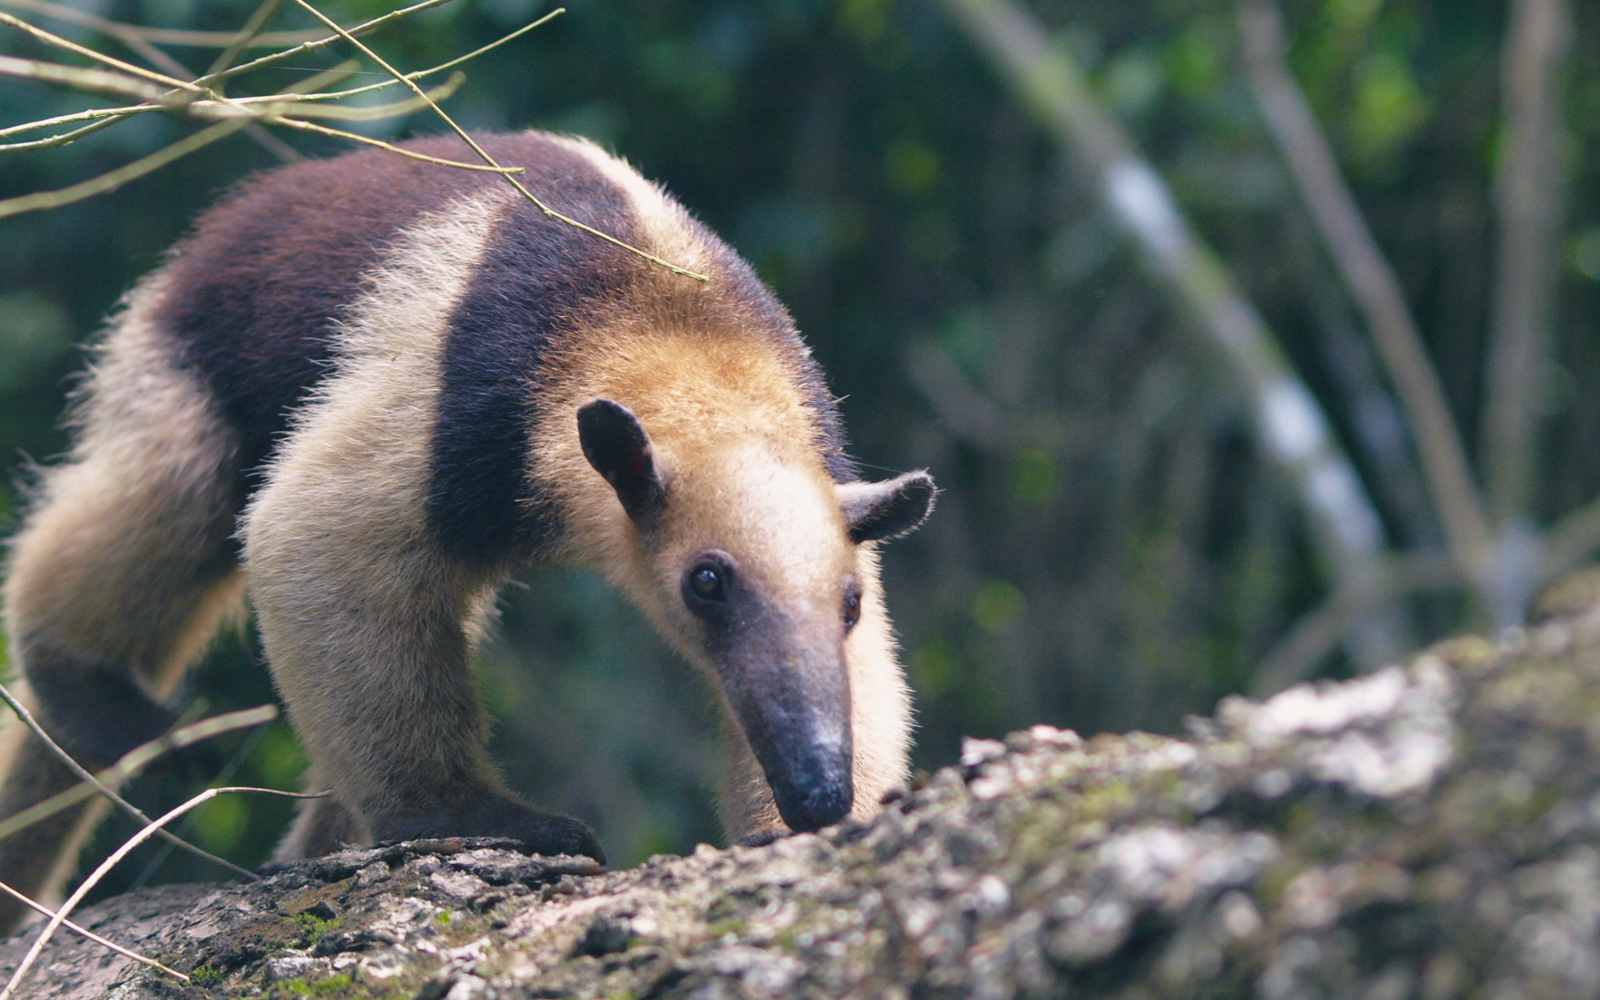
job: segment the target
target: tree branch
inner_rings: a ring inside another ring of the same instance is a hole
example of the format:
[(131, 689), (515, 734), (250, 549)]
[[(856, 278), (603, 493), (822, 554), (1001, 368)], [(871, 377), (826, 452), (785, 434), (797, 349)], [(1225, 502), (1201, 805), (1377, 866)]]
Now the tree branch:
[(1596, 499), (1564, 516), (1543, 536), (1539, 566), (1539, 582), (1544, 583), (1590, 559), (1600, 548), (1600, 499)]
[[(1308, 519), (1317, 548), (1332, 578), (1347, 586), (1374, 573), (1384, 546), (1380, 519), (1354, 468), (1333, 435), (1315, 399), (1290, 366), (1254, 307), (1238, 290), (1227, 270), (1182, 216), (1165, 182), (1138, 154), (1121, 127), (1097, 107), (1080, 70), (1062, 48), (1050, 45), (1036, 20), (1011, 0), (944, 0), (946, 9), (995, 65), (1025, 107), (1083, 165), (1110, 212), (1140, 250), (1145, 267), (1178, 308), (1192, 317), (1227, 365), (1246, 397), (1263, 453), (1293, 482)], [(1395, 615), (1365, 631), (1357, 658), (1372, 667), (1401, 651), (1403, 622)]]
[(1452, 556), (1462, 573), (1471, 577), (1491, 547), (1491, 530), (1481, 497), (1472, 477), (1462, 442), (1438, 375), (1428, 356), (1397, 279), (1373, 237), (1354, 198), (1342, 179), (1334, 153), (1286, 62), (1286, 45), (1282, 15), (1272, 0), (1251, 0), (1239, 9), (1239, 24), (1248, 75), (1273, 137), (1316, 224), (1319, 234), (1367, 321), (1410, 424), (1417, 449)]
[(1449, 589), (1460, 585), (1466, 579), (1451, 557), (1441, 554), (1415, 554), (1386, 559), (1381, 569), (1371, 577), (1340, 588), (1316, 610), (1301, 617), (1258, 666), (1251, 684), (1251, 696), (1264, 698), (1306, 679), (1356, 622), (1375, 608), (1403, 595), (1420, 591)]
[[(1558, 264), (1557, 248), (1564, 189), (1560, 80), (1570, 42), (1570, 19), (1565, 0), (1514, 0), (1501, 69), (1504, 135), (1497, 167), (1495, 194), (1499, 233), (1481, 445), (1491, 515), (1500, 527), (1532, 517), (1540, 387), (1552, 352), (1551, 324)], [(1531, 589), (1527, 582), (1505, 581), (1503, 600), (1515, 602), (1517, 619)]]

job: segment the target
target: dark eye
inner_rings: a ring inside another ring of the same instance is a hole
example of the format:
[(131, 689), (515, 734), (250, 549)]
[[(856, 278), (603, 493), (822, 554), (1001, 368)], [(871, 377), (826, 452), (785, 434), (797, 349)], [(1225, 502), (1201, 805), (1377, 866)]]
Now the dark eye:
[(717, 567), (709, 565), (701, 565), (693, 570), (690, 577), (690, 589), (700, 599), (719, 603), (726, 600), (726, 589), (723, 575)]
[(714, 550), (700, 555), (685, 573), (682, 584), (683, 599), (696, 614), (720, 614), (721, 610), (728, 601), (734, 578), (731, 558), (720, 552)]
[(851, 590), (846, 593), (843, 602), (843, 619), (846, 629), (852, 628), (859, 621), (861, 609), (861, 598), (859, 592), (855, 590)]

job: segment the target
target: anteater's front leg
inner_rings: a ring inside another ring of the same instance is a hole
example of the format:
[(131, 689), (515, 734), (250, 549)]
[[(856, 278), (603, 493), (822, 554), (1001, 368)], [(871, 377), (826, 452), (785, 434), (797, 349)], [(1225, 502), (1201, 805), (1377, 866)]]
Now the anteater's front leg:
[(246, 561), (256, 613), (269, 662), (314, 772), (329, 781), (340, 804), (360, 816), (378, 841), (433, 835), (508, 836), (522, 841), (531, 852), (602, 855), (591, 830), (575, 820), (538, 811), (507, 793), (484, 752), (486, 724), (471, 670), (472, 647), (492, 582), (442, 554), (428, 529), (422, 500), (425, 483), (409, 481), (384, 427), (330, 412), (312, 418), (289, 440), (266, 485), (247, 511)]

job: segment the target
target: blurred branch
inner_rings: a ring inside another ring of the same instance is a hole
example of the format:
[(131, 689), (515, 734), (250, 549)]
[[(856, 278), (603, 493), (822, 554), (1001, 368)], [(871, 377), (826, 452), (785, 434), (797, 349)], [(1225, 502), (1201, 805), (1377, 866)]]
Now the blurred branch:
[[(1551, 326), (1558, 266), (1558, 243), (1566, 173), (1562, 159), (1561, 78), (1571, 38), (1571, 23), (1565, 0), (1514, 0), (1501, 69), (1504, 135), (1500, 149), (1494, 193), (1499, 220), (1498, 256), (1485, 380), (1486, 392), (1481, 446), (1491, 514), (1500, 526), (1530, 519), (1535, 500), (1536, 436), (1541, 386), (1552, 352)], [(1519, 621), (1531, 588), (1527, 581), (1504, 581), (1502, 601), (1516, 606), (1501, 608)]]
[[(1340, 586), (1360, 585), (1376, 571), (1383, 546), (1381, 520), (1311, 393), (1290, 366), (1255, 309), (1238, 290), (1223, 264), (1198, 237), (1180, 212), (1165, 182), (1139, 154), (1121, 127), (1097, 107), (1081, 71), (1063, 48), (1050, 44), (1036, 19), (1012, 0), (945, 0), (944, 6), (982, 52), (989, 57), (1025, 107), (1085, 168), (1111, 214), (1140, 249), (1145, 267), (1177, 307), (1194, 318), (1235, 377), (1248, 400), (1255, 433), (1266, 455), (1294, 483), (1325, 565)], [(1365, 666), (1374, 666), (1400, 651), (1403, 620), (1392, 615), (1356, 632), (1356, 656)]]
[[(132, 48), (138, 43), (203, 48), (227, 48), (236, 43), (239, 33), (152, 28), (111, 21), (81, 10), (44, 0), (0, 0), (0, 6), (44, 15), (94, 30), (116, 39)], [(276, 48), (295, 45), (322, 37), (321, 33), (312, 31), (261, 32), (246, 40), (245, 47), (262, 48)], [(143, 56), (145, 51), (135, 48)]]
[(89, 783), (101, 794), (146, 828), (146, 832), (153, 834), (158, 833), (169, 842), (194, 854), (252, 880), (260, 878), (256, 874), (187, 842), (166, 831), (152, 828), (150, 818), (87, 770), (60, 746), (38, 723), (27, 709), (4, 685), (0, 683), (0, 697), (43, 745), (81, 781)]
[(1251, 696), (1265, 697), (1306, 679), (1358, 621), (1378, 607), (1405, 595), (1422, 591), (1453, 589), (1467, 579), (1449, 555), (1431, 553), (1398, 556), (1383, 559), (1377, 572), (1367, 578), (1341, 587), (1316, 610), (1300, 618), (1275, 648), (1262, 660), (1251, 682)]
[(403, 19), (419, 12), (441, 6), (455, 0), (421, 0), (421, 2), (390, 12), (347, 29), (343, 29), (344, 35), (336, 34), (328, 35), (298, 44), (293, 47), (264, 55), (245, 63), (220, 69), (199, 78), (195, 82), (204, 85), (209, 85), (289, 59), (325, 48), (339, 42), (345, 35), (359, 37), (387, 24)]
[(907, 348), (904, 357), (905, 368), (919, 391), (953, 436), (981, 449), (1007, 453), (1013, 446), (1007, 415), (996, 403), (973, 386), (944, 351), (929, 343), (920, 343)]
[(1589, 559), (1600, 549), (1600, 498), (1567, 514), (1544, 535), (1539, 566), (1539, 582), (1546, 582)]
[(0, 23), (21, 31), (46, 44), (65, 50), (110, 67), (121, 72), (178, 90), (199, 94), (207, 93), (205, 87), (170, 75), (143, 68), (78, 44), (40, 28), (12, 15), (0, 11)]
[[(171, 80), (182, 82), (191, 80), (194, 76), (183, 65), (135, 35), (131, 36), (118, 30), (110, 30), (112, 34), (147, 61), (165, 71)], [(106, 57), (100, 57), (92, 50), (76, 45), (33, 26), (10, 15), (0, 14), (0, 22), (19, 28), (50, 44), (57, 44), (97, 61), (108, 62), (138, 74), (137, 68)], [(250, 138), (284, 163), (304, 159), (298, 152), (253, 122), (246, 129)], [(110, 29), (121, 29), (129, 27), (111, 22), (102, 22)], [(81, 130), (74, 139), (101, 129), (94, 128)], [(14, 2), (10, 5), (26, 8), (29, 4)], [(42, 145), (34, 144), (39, 148), (47, 148)], [(53, 3), (44, 5), (53, 8)]]
[(1464, 448), (1444, 392), (1396, 278), (1368, 228), (1353, 195), (1343, 181), (1335, 155), (1286, 62), (1286, 43), (1282, 15), (1273, 0), (1252, 0), (1240, 6), (1239, 25), (1249, 78), (1273, 137), (1318, 228), (1319, 234), (1365, 317), (1407, 415), (1432, 497), (1442, 522), (1452, 558), (1463, 574), (1472, 577), (1491, 546), (1491, 532), (1481, 497), (1471, 475)]
[[(267, 705), (214, 716), (178, 728), (130, 751), (109, 767), (94, 776), (104, 786), (113, 788), (142, 772), (149, 764), (171, 750), (186, 747), (220, 734), (273, 721), (280, 715), (276, 705)], [(88, 782), (81, 783), (0, 820), (0, 839), (4, 839), (29, 826), (97, 794), (96, 786)]]
[(130, 76), (125, 73), (66, 65), (4, 55), (0, 55), (0, 76), (34, 80), (43, 83), (94, 93), (99, 93), (135, 99), (157, 105), (150, 110), (165, 110), (183, 103), (169, 97), (171, 90)]
[(293, 793), (254, 787), (223, 787), (205, 790), (152, 822), (146, 818), (146, 825), (96, 867), (58, 909), (35, 940), (0, 993), (0, 1000), (10, 1000), (42, 952), (45, 945), (71, 912), (106, 874), (135, 848), (153, 835), (166, 834), (165, 825), (211, 799), (223, 794), (240, 793), (253, 793), (300, 799), (322, 797), (328, 793)]

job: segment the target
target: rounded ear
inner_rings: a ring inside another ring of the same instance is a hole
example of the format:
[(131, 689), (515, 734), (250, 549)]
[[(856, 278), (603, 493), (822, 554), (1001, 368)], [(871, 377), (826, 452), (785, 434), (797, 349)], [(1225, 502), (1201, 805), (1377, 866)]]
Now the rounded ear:
[(881, 482), (857, 482), (837, 485), (836, 491), (852, 541), (856, 543), (900, 537), (916, 529), (932, 511), (937, 490), (931, 477), (926, 471), (915, 471)]
[(582, 451), (589, 462), (614, 489), (626, 512), (635, 522), (644, 523), (659, 514), (666, 504), (666, 489), (670, 476), (652, 448), (648, 437), (635, 416), (629, 409), (610, 399), (599, 398), (582, 405), (577, 412), (577, 423)]

